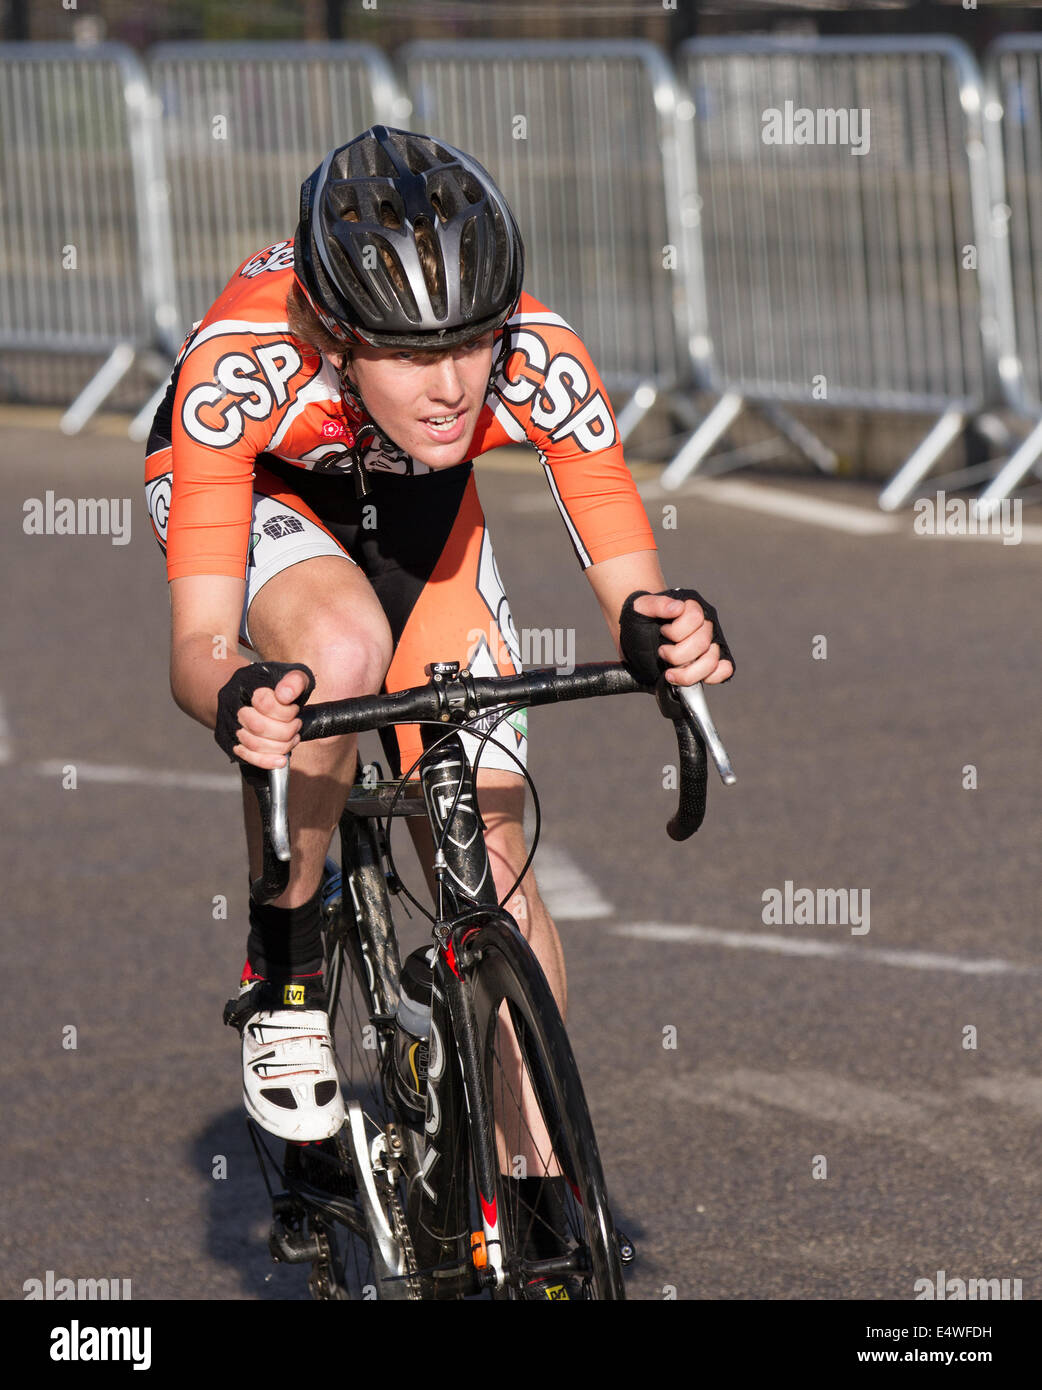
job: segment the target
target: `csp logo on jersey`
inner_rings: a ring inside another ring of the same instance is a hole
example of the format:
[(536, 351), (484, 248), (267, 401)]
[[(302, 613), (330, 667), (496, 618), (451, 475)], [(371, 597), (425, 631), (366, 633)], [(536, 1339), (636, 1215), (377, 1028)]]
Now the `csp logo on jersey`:
[(230, 447), (242, 439), (248, 419), (261, 421), (286, 404), (289, 398), (288, 383), (302, 367), (302, 357), (297, 347), (289, 340), (256, 345), (251, 352), (234, 351), (223, 354), (214, 365), (211, 380), (195, 386), (185, 394), (181, 414), (181, 422), (187, 434), (198, 443), (218, 450)]
[(239, 273), (242, 277), (252, 278), (265, 271), (279, 271), (292, 268), (294, 263), (293, 241), (282, 240), (259, 252), (244, 265)]
[(146, 485), (146, 501), (151, 520), (158, 539), (161, 545), (165, 545), (166, 540), (172, 487), (172, 472), (167, 472)]
[[(576, 357), (565, 351), (552, 351), (547, 339), (533, 328), (525, 327), (514, 332), (511, 339), (511, 355), (497, 383), (499, 394), (513, 406), (528, 406), (532, 422), (555, 443), (570, 438), (581, 451), (588, 453), (608, 448), (615, 443), (616, 433), (610, 410), (601, 392), (592, 388), (591, 378)], [(508, 374), (512, 366), (518, 375)]]

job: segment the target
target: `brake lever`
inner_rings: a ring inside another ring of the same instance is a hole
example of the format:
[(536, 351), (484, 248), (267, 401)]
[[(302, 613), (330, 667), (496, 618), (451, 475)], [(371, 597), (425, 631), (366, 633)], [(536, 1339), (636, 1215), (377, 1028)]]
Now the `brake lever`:
[(270, 769), (268, 781), (271, 801), (271, 843), (276, 857), (280, 862), (289, 863), (291, 856), (289, 835), (288, 812), (289, 764), (290, 756), (287, 752), (285, 764), (281, 767)]
[(287, 756), (287, 766), (269, 770), (267, 780), (247, 778), (244, 770), (244, 779), (253, 787), (260, 815), (262, 836), (262, 864), (260, 877), (251, 881), (251, 898), (258, 904), (272, 903), (285, 892), (289, 879), (290, 852), (288, 818), (288, 799), (289, 769)]
[(734, 785), (737, 779), (729, 758), (711, 718), (701, 682), (694, 685), (674, 687), (702, 735), (709, 750), (724, 785)]

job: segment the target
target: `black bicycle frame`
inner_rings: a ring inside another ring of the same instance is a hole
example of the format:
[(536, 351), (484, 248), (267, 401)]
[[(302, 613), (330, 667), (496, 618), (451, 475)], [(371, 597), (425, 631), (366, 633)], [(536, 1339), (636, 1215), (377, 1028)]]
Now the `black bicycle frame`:
[[(461, 972), (459, 957), (462, 941), (471, 931), (496, 919), (505, 931), (518, 929), (499, 908), (478, 807), (474, 778), (459, 735), (423, 728), (425, 755), (420, 767), (421, 786), (436, 844), (444, 850), (434, 858), (439, 878), (439, 918), (434, 928), (438, 948), (432, 981), (432, 1009), (423, 1159), (409, 1195), (409, 1223), (422, 1284), (432, 1298), (446, 1298), (479, 1291), (470, 1247), (473, 1228), (469, 1186), (465, 1180), (471, 1161), (488, 1261), (489, 1282), (501, 1282), (502, 1270), (497, 1193), (497, 1158), (480, 1062), (480, 1046), (470, 997)], [(454, 919), (464, 912), (467, 920), (457, 927)]]

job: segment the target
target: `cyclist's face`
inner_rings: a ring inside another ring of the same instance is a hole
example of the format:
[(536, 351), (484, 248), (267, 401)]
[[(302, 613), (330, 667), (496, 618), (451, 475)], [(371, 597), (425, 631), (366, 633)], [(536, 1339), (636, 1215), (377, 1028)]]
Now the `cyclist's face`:
[(347, 373), (377, 427), (409, 455), (433, 469), (449, 468), (467, 459), (474, 429), (485, 399), (492, 361), (494, 335), (490, 332), (443, 353), (397, 349), (379, 349), (360, 345), (354, 348)]

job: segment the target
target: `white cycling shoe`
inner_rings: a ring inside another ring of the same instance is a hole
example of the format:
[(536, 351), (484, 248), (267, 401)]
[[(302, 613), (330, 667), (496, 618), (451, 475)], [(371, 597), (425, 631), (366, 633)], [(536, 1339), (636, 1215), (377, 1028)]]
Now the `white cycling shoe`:
[(297, 1142), (315, 1142), (331, 1138), (342, 1128), (346, 1115), (337, 1074), (327, 1012), (320, 1008), (307, 1008), (312, 989), (297, 981), (285, 985), (279, 990), (264, 980), (245, 985), (238, 1000), (230, 1001), (224, 1020), (241, 1029), (244, 1100), (247, 1111), (266, 1131), (282, 1139)]

